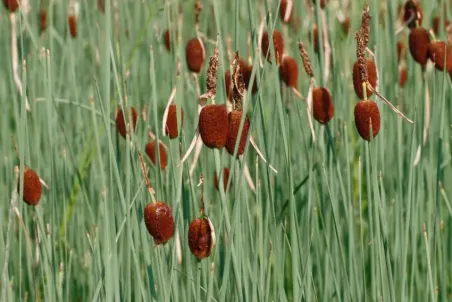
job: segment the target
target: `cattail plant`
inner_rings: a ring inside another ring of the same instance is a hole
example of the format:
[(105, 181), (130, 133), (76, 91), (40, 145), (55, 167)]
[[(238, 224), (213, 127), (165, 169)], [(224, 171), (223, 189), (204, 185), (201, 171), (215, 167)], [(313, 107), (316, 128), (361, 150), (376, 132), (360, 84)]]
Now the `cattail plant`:
[(347, 35), (348, 35), (350, 28), (350, 24), (351, 22), (350, 17), (346, 17), (342, 11), (338, 11), (336, 15), (339, 22), (340, 22), (343, 32)]
[(280, 8), (279, 11), (281, 20), (285, 23), (289, 23), (290, 22), (292, 18), (293, 8), (293, 0), (281, 0), (280, 4)]
[(285, 84), (290, 88), (291, 88), (295, 95), (299, 97), (299, 98), (303, 98), (301, 94), (298, 90), (297, 88), (298, 82), (298, 65), (296, 61), (293, 57), (285, 55), (284, 55), (281, 63), (279, 67), (279, 71), (280, 77)]
[(444, 70), (448, 71), (452, 70), (452, 46), (447, 44), (442, 41), (432, 41), (428, 46), (428, 55), (434, 64), (437, 70), (444, 71)]
[(398, 41), (396, 46), (397, 48), (397, 61), (399, 62), (405, 59), (406, 55), (406, 46), (404, 42), (402, 41)]
[(68, 22), (69, 32), (72, 38), (76, 38), (77, 37), (78, 29), (77, 31), (79, 12), (79, 5), (78, 1), (71, 1), (69, 5), (68, 12)]
[(417, 0), (410, 0), (405, 3), (404, 8), (404, 12), (403, 19), (405, 24), (411, 29), (413, 29), (421, 25), (422, 25), (423, 15), (422, 9), (420, 5)]
[[(116, 113), (115, 121), (116, 123), (116, 127), (120, 135), (124, 138), (126, 138), (126, 135), (131, 133), (130, 132), (130, 117), (132, 122), (133, 131), (136, 131), (136, 127), (138, 118), (138, 113), (134, 107), (130, 107), (130, 116), (126, 114), (128, 116), (125, 116), (123, 111), (120, 105), (118, 105)], [(129, 122), (126, 122), (127, 119)]]
[[(442, 18), (440, 15), (438, 15), (434, 16), (432, 20), (432, 29), (436, 36), (437, 35), (438, 35), (440, 31), (441, 23), (443, 24), (444, 29), (448, 29), (447, 28), (450, 24), (450, 20), (448, 20), (446, 15), (444, 14)], [(446, 12), (446, 10), (443, 11)]]
[(43, 7), (40, 9), (39, 16), (39, 28), (41, 33), (45, 31), (47, 27), (47, 8)]
[(142, 174), (146, 184), (149, 194), (151, 198), (151, 202), (146, 205), (144, 209), (144, 221), (147, 229), (150, 234), (153, 238), (155, 245), (164, 244), (172, 238), (174, 234), (175, 226), (174, 220), (171, 209), (167, 204), (161, 201), (156, 201), (154, 195), (155, 193), (152, 187), (151, 187), (149, 179), (147, 175), (147, 171), (146, 166), (142, 157), (141, 153), (138, 148), (136, 148), (139, 157)]
[[(328, 1), (329, 0), (320, 0), (320, 5), (321, 9), (324, 9), (325, 8)], [(315, 0), (313, 0), (313, 2), (315, 5), (317, 1)]]
[[(279, 64), (282, 60), (282, 59), (284, 52), (284, 40), (282, 34), (278, 30), (274, 30), (272, 34), (272, 40), (275, 53), (274, 55), (276, 59), (276, 63)], [(271, 63), (272, 58), (270, 42), (270, 36), (268, 31), (265, 31), (262, 36), (261, 41), (261, 47), (263, 56), (264, 56), (269, 63)]]
[(356, 85), (355, 81), (361, 81), (363, 97), (355, 106), (354, 113), (356, 129), (361, 137), (365, 140), (370, 141), (371, 137), (376, 137), (380, 129), (380, 113), (377, 105), (374, 101), (368, 100), (367, 90), (369, 90), (380, 98), (395, 112), (410, 123), (414, 123), (409, 119), (407, 118), (385, 98), (377, 91), (370, 81), (368, 69), (368, 62), (365, 57), (365, 54), (369, 40), (370, 28), (370, 17), (368, 4), (366, 5), (363, 10), (361, 29), (355, 35), (357, 42), (357, 59), (359, 75), (358, 77), (354, 77), (354, 85)]
[(196, 74), (200, 73), (204, 64), (206, 56), (206, 53), (204, 44), (200, 37), (199, 30), (199, 16), (202, 9), (202, 6), (199, 0), (197, 0), (195, 6), (195, 27), (197, 36), (191, 39), (187, 43), (185, 53), (186, 57), (187, 66), (190, 72)]
[(407, 80), (408, 76), (407, 70), (405, 66), (400, 66), (399, 69), (399, 85), (400, 87), (404, 87)]
[(203, 183), (205, 179), (201, 176), (200, 184), (202, 192), (201, 194), (200, 209), (200, 216), (192, 221), (189, 226), (188, 233), (188, 241), (190, 250), (194, 256), (201, 260), (208, 257), (211, 253), (215, 247), (216, 241), (215, 233), (213, 225), (211, 221), (205, 213), (204, 200), (204, 193), (203, 195), (204, 187)]
[(19, 5), (19, 0), (3, 0), (3, 3), (6, 9), (13, 13), (18, 9)]
[[(40, 201), (42, 193), (42, 185), (48, 188), (47, 186), (35, 171), (24, 164), (23, 188), (23, 200), (27, 205), (34, 206), (38, 205)], [(12, 139), (15, 149), (16, 155), (19, 162), (19, 167), (21, 161), (17, 145), (13, 137)], [(21, 184), (18, 176), (17, 187), (17, 194), (21, 195), (20, 194), (20, 186)], [(18, 174), (20, 168), (16, 167), (16, 173)]]
[(97, 0), (97, 8), (100, 12), (105, 13), (105, 0)]
[[(162, 126), (163, 136), (167, 136), (171, 139), (174, 139), (178, 137), (181, 128), (184, 120), (184, 111), (182, 107), (178, 106), (174, 103), (175, 96), (177, 91), (176, 87), (174, 87), (170, 95), (166, 108), (165, 108), (162, 120)], [(177, 67), (176, 76), (179, 77), (180, 62), (178, 62)], [(178, 118), (178, 113), (180, 115)]]
[(425, 66), (428, 60), (428, 53), (430, 41), (430, 37), (429, 33), (427, 29), (420, 27), (418, 27), (411, 30), (409, 36), (409, 47), (412, 58), (418, 63), (423, 66)]
[(157, 158), (159, 158), (160, 169), (164, 170), (166, 168), (168, 160), (167, 155), (167, 149), (166, 145), (162, 142), (157, 142), (155, 135), (149, 130), (148, 131), (148, 135), (151, 141), (147, 143), (145, 149), (146, 153), (153, 164), (153, 165), (157, 165)]
[[(308, 54), (302, 42), (299, 42), (298, 44), (300, 55), (303, 61), (303, 64), (305, 71), (311, 79), (311, 81), (309, 89), (307, 102), (308, 106), (308, 116), (310, 119), (311, 113), (317, 121), (322, 124), (326, 124), (333, 118), (334, 114), (334, 106), (332, 101), (332, 97), (329, 91), (324, 87), (315, 87), (315, 83), (314, 72), (313, 72)], [(313, 130), (312, 119), (310, 122), (311, 130), (313, 135), (313, 139), (315, 139), (314, 128)]]

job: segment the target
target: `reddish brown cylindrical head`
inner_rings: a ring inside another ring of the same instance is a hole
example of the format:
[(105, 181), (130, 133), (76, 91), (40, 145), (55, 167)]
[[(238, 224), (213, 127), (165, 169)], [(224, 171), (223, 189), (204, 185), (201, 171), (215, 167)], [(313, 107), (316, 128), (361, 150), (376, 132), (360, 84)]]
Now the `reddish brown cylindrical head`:
[(171, 51), (171, 45), (170, 32), (168, 28), (164, 33), (163, 36), (165, 46), (168, 51)]
[[(284, 53), (284, 42), (282, 34), (277, 30), (273, 30), (273, 44), (275, 51), (275, 57), (278, 65), (281, 61)], [(267, 60), (267, 61), (271, 63), (271, 59), (272, 57), (268, 31), (267, 31), (263, 33), (262, 39), (261, 41), (262, 53)]]
[(350, 27), (350, 23), (351, 21), (349, 17), (345, 17), (345, 18), (341, 24), (342, 26), (343, 31), (347, 34), (349, 33)]
[[(323, 10), (324, 9), (328, 1), (329, 0), (320, 0), (320, 6)], [(314, 5), (316, 2), (316, 0), (313, 0)]]
[(405, 58), (406, 51), (406, 47), (404, 42), (402, 41), (398, 41), (397, 44), (397, 58), (398, 62)]
[(219, 149), (224, 147), (226, 144), (229, 128), (229, 124), (228, 117), (225, 105), (216, 105), (208, 105), (202, 108), (199, 117), (198, 129), (202, 140), (205, 145), (210, 148), (215, 148)]
[(452, 69), (452, 47), (444, 42), (442, 41), (436, 41), (431, 43), (430, 42), (428, 49), (428, 54), (431, 60), (435, 63), (435, 67), (439, 70), (443, 71), (444, 70), (448, 71)]
[(287, 56), (285, 56), (282, 61), (281, 65), (279, 67), (279, 73), (281, 78), (287, 86), (292, 87), (297, 87), (298, 81), (298, 66), (296, 61), (293, 57)]
[[(29, 168), (25, 167), (24, 171), (23, 200), (25, 203), (31, 206), (35, 206), (39, 203), (42, 193), (42, 187), (39, 176), (36, 172)], [(20, 183), (18, 180), (17, 193), (20, 194)]]
[(160, 201), (154, 203), (152, 202), (147, 205), (144, 210), (144, 220), (148, 231), (153, 238), (156, 245), (163, 244), (167, 242), (173, 236), (174, 232), (174, 221), (171, 209), (164, 203)]
[[(157, 161), (156, 161), (158, 154), (157, 156), (156, 140), (153, 140), (146, 145), (146, 153), (150, 159), (155, 166)], [(166, 168), (167, 164), (167, 155), (166, 150), (162, 142), (159, 143), (160, 162), (160, 166), (162, 170)]]
[[(319, 37), (319, 33), (318, 28), (316, 24), (314, 24), (312, 30), (312, 37), (310, 33), (309, 37), (311, 42), (313, 43), (314, 47), (314, 52), (318, 53), (319, 51), (319, 43), (320, 45)], [(323, 46), (323, 43), (322, 44)]]
[(328, 123), (332, 119), (334, 115), (334, 107), (331, 95), (327, 89), (323, 87), (317, 87), (312, 90), (313, 106), (313, 116), (319, 123), (324, 124)]
[(68, 21), (69, 31), (72, 38), (76, 38), (77, 36), (77, 20), (76, 16), (72, 15), (69, 15), (68, 17)]
[(423, 28), (416, 28), (412, 29), (409, 35), (409, 46), (410, 52), (412, 56), (415, 61), (422, 65), (426, 65), (428, 58), (428, 46), (430, 42), (430, 36), (427, 30)]
[[(127, 137), (126, 136), (126, 125), (123, 112), (120, 106), (118, 106), (118, 109), (116, 115), (116, 126), (118, 131), (123, 138)], [(133, 130), (135, 131), (138, 117), (138, 114), (135, 108), (131, 107), (131, 114), (133, 126)], [(126, 119), (130, 124), (130, 119), (129, 121), (130, 116), (128, 115), (127, 114)]]
[[(178, 137), (178, 133), (177, 112), (177, 108), (175, 104), (173, 104), (169, 106), (167, 119), (165, 132), (167, 136), (171, 139), (177, 138)], [(183, 124), (184, 116), (184, 112), (182, 108), (181, 109), (181, 117), (180, 122), (181, 126)]]
[(358, 132), (361, 137), (365, 140), (370, 141), (370, 125), (372, 128), (372, 136), (376, 137), (380, 129), (380, 115), (378, 107), (374, 101), (366, 100), (361, 100), (356, 104), (354, 112), (355, 121), (355, 125)]
[[(229, 179), (230, 174), (230, 170), (228, 168), (224, 168), (223, 171), (223, 183), (224, 189), (226, 192), (228, 188), (229, 190), (232, 186), (232, 181), (230, 184), (229, 188), (227, 186)], [(216, 190), (219, 190), (219, 178), (217, 175), (217, 173), (214, 173), (214, 188), (215, 186)]]
[(225, 89), (227, 97), (227, 99), (231, 101), (232, 99), (232, 83), (231, 74), (229, 70), (228, 69), (225, 73)]
[[(232, 110), (228, 115), (229, 125), (229, 129), (227, 137), (226, 148), (229, 154), (233, 156), (236, 142), (238, 138), (240, 125), (241, 120), (243, 112), (239, 110)], [(248, 117), (245, 118), (244, 124), (242, 130), (242, 134), (240, 138), (238, 147), (237, 156), (244, 154), (250, 123)]]
[[(252, 71), (253, 69), (251, 65), (247, 64), (244, 60), (240, 58), (239, 61), (240, 72), (241, 72), (247, 90), (251, 89), (250, 88)], [(257, 81), (257, 77), (255, 76), (253, 85), (252, 90), (253, 95), (257, 92), (258, 88)], [(231, 94), (232, 92), (232, 87), (231, 89)]]
[(440, 29), (441, 20), (443, 20), (444, 29), (448, 28), (447, 27), (450, 23), (450, 21), (444, 17), (443, 19), (439, 16), (435, 16), (432, 20), (432, 28), (436, 36), (437, 34), (438, 36)]
[(47, 9), (43, 8), (40, 11), (39, 15), (40, 25), (40, 32), (44, 32), (47, 27)]
[(418, 26), (422, 25), (423, 14), (420, 6), (418, 2), (412, 1), (407, 1), (404, 7), (405, 9), (403, 18), (405, 23), (407, 23), (407, 26), (412, 29), (417, 27)]
[(289, 23), (292, 17), (293, 9), (293, 0), (281, 0), (280, 7), (280, 12), (279, 10), (281, 20), (285, 23)]
[(192, 221), (189, 226), (188, 235), (188, 241), (190, 250), (194, 256), (201, 260), (209, 256), (214, 248), (216, 241), (214, 229), (210, 219), (206, 218), (197, 218)]
[(196, 73), (200, 73), (203, 67), (206, 55), (204, 45), (201, 39), (197, 38), (192, 38), (194, 39), (189, 40), (186, 46), (186, 58), (188, 69), (192, 72)]
[[(358, 62), (359, 61), (356, 61), (353, 66), (353, 84), (355, 92), (358, 97), (358, 98), (363, 99), (364, 97), (363, 89), (362, 85), (363, 81), (361, 77), (360, 66)], [(372, 86), (375, 90), (377, 87), (377, 71), (375, 63), (371, 60), (370, 59), (366, 59), (367, 73), (368, 81)], [(367, 97), (369, 97), (374, 93), (367, 87), (366, 91), (367, 95)]]
[(7, 9), (12, 13), (16, 11), (19, 6), (19, 1), (17, 0), (3, 0), (4, 5), (6, 9)]
[(399, 71), (399, 85), (400, 87), (404, 87), (408, 77), (407, 70), (405, 67), (402, 67)]

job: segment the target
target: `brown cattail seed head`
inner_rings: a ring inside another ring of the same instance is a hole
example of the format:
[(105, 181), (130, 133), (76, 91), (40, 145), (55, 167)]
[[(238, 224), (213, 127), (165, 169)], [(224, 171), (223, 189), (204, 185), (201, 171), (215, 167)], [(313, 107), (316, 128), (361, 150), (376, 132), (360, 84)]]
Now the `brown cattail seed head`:
[(168, 29), (167, 28), (163, 34), (163, 38), (165, 46), (168, 51), (171, 51), (171, 41), (170, 30)]
[(409, 46), (410, 52), (412, 56), (415, 61), (422, 65), (426, 65), (428, 58), (428, 51), (430, 40), (430, 36), (427, 30), (423, 28), (416, 28), (412, 29), (409, 35)]
[[(24, 169), (23, 201), (27, 204), (31, 206), (35, 206), (39, 203), (42, 193), (42, 187), (39, 176), (36, 172), (26, 166)], [(18, 180), (17, 193), (20, 194), (20, 183)]]
[(216, 243), (216, 239), (215, 235), (214, 228), (209, 218), (197, 218), (192, 221), (189, 226), (188, 235), (188, 241), (190, 250), (197, 258), (201, 260), (209, 256), (214, 248)]
[[(320, 0), (320, 6), (323, 10), (325, 8), (326, 4), (328, 1), (329, 0)], [(314, 5), (316, 2), (316, 0), (313, 0)]]
[(207, 89), (211, 95), (215, 95), (216, 93), (217, 77), (217, 71), (219, 59), (219, 52), (217, 47), (215, 47), (213, 55), (210, 57), (209, 62), (209, 68), (208, 66), (206, 85)]
[(225, 89), (227, 97), (227, 98), (230, 102), (232, 99), (232, 85), (231, 74), (229, 70), (228, 69), (225, 73)]
[[(177, 112), (177, 108), (175, 104), (173, 104), (169, 106), (165, 132), (167, 136), (171, 139), (177, 138), (178, 136), (178, 129)], [(184, 112), (182, 108), (181, 109), (181, 113), (180, 122), (181, 126), (183, 124), (184, 116)]]
[[(228, 115), (229, 124), (229, 128), (227, 137), (226, 148), (229, 154), (233, 156), (236, 142), (239, 134), (240, 124), (243, 112), (240, 110), (232, 110)], [(248, 117), (245, 117), (245, 119), (242, 130), (242, 134), (240, 138), (237, 154), (237, 156), (244, 154), (250, 123)]]
[(76, 38), (77, 36), (77, 17), (74, 15), (70, 14), (68, 17), (68, 19), (69, 31), (72, 38)]
[(313, 27), (312, 32), (312, 36), (310, 35), (309, 37), (311, 42), (313, 39), (314, 52), (318, 53), (319, 51), (319, 43), (320, 45), (319, 39), (319, 35), (318, 28), (316, 24), (314, 24)]
[[(273, 30), (273, 44), (275, 52), (275, 56), (277, 64), (281, 62), (283, 54), (284, 54), (284, 42), (282, 34), (277, 30)], [(266, 57), (267, 61), (271, 63), (271, 58), (272, 58), (268, 31), (267, 31), (263, 33), (263, 34), (261, 42), (262, 52), (265, 57)]]
[(173, 236), (174, 232), (174, 221), (172, 213), (170, 208), (164, 203), (160, 201), (154, 203), (152, 202), (147, 205), (144, 210), (144, 218), (145, 224), (149, 233), (154, 239), (154, 243), (157, 245), (166, 243)]
[(205, 58), (206, 56), (204, 44), (200, 38), (191, 38), (193, 39), (189, 40), (186, 46), (186, 59), (188, 67), (188, 69), (192, 72), (196, 73), (200, 73), (204, 64)]
[[(229, 182), (230, 171), (228, 168), (224, 168), (223, 171), (223, 182), (224, 190), (226, 191), (232, 187), (232, 181), (230, 184), (229, 188), (227, 188), (228, 180)], [(214, 177), (214, 187), (217, 189), (215, 190), (219, 190), (219, 178), (215, 172)]]
[[(145, 149), (146, 153), (150, 159), (153, 164), (156, 165), (157, 154), (156, 141), (155, 139), (147, 144)], [(166, 168), (167, 164), (167, 155), (166, 150), (163, 144), (163, 143), (160, 142), (158, 148), (159, 146), (160, 160), (160, 166), (162, 170)]]
[(402, 41), (398, 41), (397, 44), (397, 58), (398, 62), (405, 58), (406, 51), (406, 47), (404, 42)]
[[(239, 67), (240, 67), (239, 71), (242, 75), (247, 91), (248, 90), (250, 89), (252, 70), (253, 69), (251, 65), (247, 64), (244, 60), (240, 58), (238, 61)], [(255, 75), (253, 86), (252, 89), (252, 93), (255, 94), (258, 90), (257, 79)]]
[(293, 57), (287, 56), (285, 56), (282, 61), (281, 65), (279, 66), (279, 70), (280, 76), (281, 78), (288, 87), (297, 87), (298, 79), (298, 66), (296, 61)]
[(355, 125), (358, 132), (361, 137), (365, 140), (370, 141), (370, 124), (372, 127), (372, 136), (376, 137), (380, 129), (380, 115), (378, 107), (375, 102), (368, 100), (360, 100), (356, 105), (354, 111), (355, 121)]
[(444, 70), (448, 71), (452, 69), (452, 46), (446, 44), (445, 42), (441, 41), (437, 41), (430, 43), (428, 49), (428, 54), (431, 60), (435, 63), (435, 67), (439, 70), (443, 71)]
[(413, 29), (422, 24), (423, 15), (422, 10), (419, 3), (414, 1), (408, 0), (405, 4), (404, 8), (405, 10), (403, 19), (404, 21), (410, 29)]
[(403, 67), (399, 69), (399, 86), (403, 88), (407, 80), (408, 76), (406, 67)]
[(40, 25), (40, 32), (44, 32), (47, 27), (47, 9), (43, 8), (40, 11), (39, 15)]
[[(358, 61), (356, 61), (353, 66), (353, 84), (355, 92), (359, 99), (363, 99), (364, 97), (362, 83), (365, 82), (362, 76), (361, 67)], [(375, 90), (377, 87), (377, 73), (376, 66), (372, 60), (366, 59), (367, 76), (367, 80), (372, 86)], [(373, 93), (367, 86), (366, 93), (369, 98)]]
[(198, 125), (199, 133), (203, 142), (207, 147), (211, 148), (215, 148), (219, 149), (224, 147), (226, 143), (228, 137), (229, 125), (228, 117), (225, 105), (208, 105), (203, 107), (200, 113), (199, 118), (199, 123)]
[(19, 6), (19, 1), (17, 0), (3, 0), (4, 5), (6, 9), (7, 9), (12, 13), (14, 13), (17, 9)]
[(319, 123), (324, 124), (328, 123), (332, 119), (334, 115), (334, 107), (331, 95), (327, 89), (322, 87), (317, 87), (312, 90), (313, 106), (313, 116)]
[[(125, 138), (127, 132), (126, 127), (126, 123), (125, 121), (123, 112), (120, 106), (119, 105), (116, 114), (116, 125), (117, 129), (122, 137)], [(136, 130), (136, 126), (138, 117), (138, 113), (132, 106), (130, 110), (131, 114), (133, 127), (134, 132)], [(129, 116), (127, 114), (126, 119), (130, 124)]]
[(281, 20), (285, 23), (289, 23), (291, 21), (293, 9), (293, 0), (281, 0), (280, 7), (280, 16)]
[(348, 34), (350, 29), (350, 25), (351, 21), (349, 17), (345, 17), (344, 21), (341, 23), (342, 27), (343, 30), (345, 34)]
[(301, 57), (303, 61), (303, 66), (305, 70), (306, 73), (312, 78), (314, 78), (314, 74), (312, 68), (308, 54), (302, 42), (298, 42), (299, 52)]

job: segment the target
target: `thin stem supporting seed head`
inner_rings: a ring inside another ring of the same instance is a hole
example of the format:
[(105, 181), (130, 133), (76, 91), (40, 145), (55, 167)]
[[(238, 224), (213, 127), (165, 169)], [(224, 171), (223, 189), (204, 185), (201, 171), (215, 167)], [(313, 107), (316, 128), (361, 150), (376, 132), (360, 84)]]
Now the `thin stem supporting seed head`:
[(303, 61), (303, 66), (305, 70), (306, 73), (312, 78), (314, 78), (314, 75), (309, 57), (309, 56), (302, 42), (298, 42), (298, 46), (300, 55)]

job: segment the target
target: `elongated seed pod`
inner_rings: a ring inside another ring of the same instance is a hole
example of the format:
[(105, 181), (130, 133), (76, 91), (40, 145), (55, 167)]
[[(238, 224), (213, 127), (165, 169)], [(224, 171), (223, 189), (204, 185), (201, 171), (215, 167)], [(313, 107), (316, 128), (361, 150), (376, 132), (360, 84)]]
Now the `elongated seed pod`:
[(203, 142), (207, 147), (220, 149), (224, 147), (226, 144), (229, 129), (229, 125), (228, 116), (225, 105), (213, 105), (208, 105), (202, 108), (199, 117), (199, 121), (198, 125), (199, 133)]
[(355, 124), (357, 130), (360, 136), (365, 140), (370, 141), (370, 126), (372, 126), (372, 135), (375, 139), (380, 129), (380, 115), (378, 107), (374, 101), (366, 100), (360, 100), (356, 105), (354, 110)]
[[(353, 66), (353, 84), (355, 92), (358, 97), (358, 98), (363, 99), (364, 97), (363, 89), (362, 84), (363, 82), (361, 78), (360, 66), (358, 61), (356, 61)], [(377, 87), (377, 72), (375, 63), (371, 60), (370, 59), (366, 59), (366, 61), (368, 81), (372, 86), (375, 90)], [(366, 89), (367, 97), (369, 97), (374, 93), (368, 88)]]
[[(126, 134), (127, 132), (126, 127), (126, 123), (125, 121), (123, 112), (120, 106), (119, 105), (116, 114), (116, 126), (118, 131), (123, 138), (126, 138)], [(134, 107), (130, 107), (131, 113), (133, 128), (134, 132), (136, 129), (137, 121), (138, 117), (138, 114)], [(126, 116), (127, 121), (128, 120), (130, 116)]]
[[(156, 145), (157, 143), (155, 139), (147, 144), (145, 149), (146, 153), (150, 159), (153, 164), (156, 165), (157, 161), (157, 150)], [(160, 166), (162, 170), (166, 168), (167, 164), (167, 155), (166, 150), (162, 142), (158, 144), (160, 156)]]
[(324, 124), (328, 123), (334, 116), (334, 106), (332, 100), (332, 96), (326, 88), (322, 87), (317, 87), (312, 90), (313, 106), (313, 116), (319, 123)]
[(12, 13), (13, 13), (18, 9), (19, 5), (19, 1), (17, 0), (3, 0), (4, 5), (6, 9), (7, 9)]
[(294, 58), (289, 56), (285, 56), (282, 61), (281, 65), (279, 67), (279, 73), (281, 78), (285, 84), (289, 87), (297, 87), (298, 81), (298, 65), (295, 59)]
[(190, 250), (194, 256), (201, 260), (209, 256), (211, 253), (216, 243), (216, 239), (215, 235), (214, 228), (209, 218), (197, 218), (192, 221), (189, 226), (188, 235), (188, 241)]
[(193, 39), (189, 40), (186, 46), (186, 58), (188, 69), (192, 72), (196, 73), (200, 73), (203, 67), (205, 60), (206, 54), (204, 44), (200, 38), (191, 38)]
[(397, 44), (397, 61), (399, 62), (404, 59), (405, 59), (406, 53), (406, 47), (404, 42), (402, 41), (398, 41)]
[(174, 233), (174, 220), (171, 209), (164, 202), (158, 201), (156, 203), (152, 202), (147, 205), (144, 210), (144, 219), (146, 227), (148, 231), (153, 238), (155, 245), (164, 244), (171, 239)]
[(435, 64), (436, 69), (443, 71), (445, 70), (448, 71), (452, 69), (452, 46), (448, 45), (442, 41), (436, 41), (429, 44), (428, 51), (428, 56)]
[(40, 30), (41, 33), (45, 31), (47, 27), (47, 9), (45, 8), (41, 8), (39, 14), (40, 28), (39, 26)]
[[(165, 132), (167, 136), (171, 139), (177, 138), (178, 136), (177, 112), (177, 108), (175, 104), (173, 104), (169, 106)], [(181, 126), (183, 124), (184, 116), (184, 112), (182, 108), (181, 109), (181, 118), (180, 122)]]
[(430, 40), (430, 36), (427, 30), (423, 28), (416, 28), (412, 29), (409, 35), (409, 48), (413, 59), (417, 62), (422, 65), (426, 65), (428, 58), (428, 51)]
[(399, 71), (399, 85), (400, 87), (404, 87), (408, 77), (408, 75), (406, 67), (401, 67)]
[[(241, 110), (232, 110), (228, 115), (229, 124), (229, 128), (226, 145), (226, 149), (230, 155), (233, 155), (236, 142), (238, 138), (241, 118), (243, 113)], [(244, 126), (243, 124), (242, 134), (240, 138), (237, 154), (237, 156), (244, 154), (250, 123), (248, 117), (245, 117)]]
[(422, 25), (423, 15), (422, 9), (418, 3), (414, 1), (408, 1), (405, 3), (404, 10), (405, 8), (404, 14), (404, 18), (403, 16), (404, 21), (410, 29), (414, 29), (418, 26)]
[(280, 17), (283, 23), (288, 23), (290, 22), (292, 18), (293, 6), (293, 0), (281, 0), (280, 7)]
[[(275, 57), (278, 65), (281, 61), (284, 53), (284, 40), (282, 35), (278, 30), (274, 30), (273, 33), (273, 44), (275, 52)], [(267, 31), (263, 33), (261, 41), (262, 53), (267, 60), (267, 61), (271, 63), (271, 59), (272, 57), (268, 31)]]
[(168, 51), (171, 51), (171, 45), (170, 32), (168, 28), (164, 33), (163, 36), (165, 46)]
[[(225, 192), (229, 190), (232, 186), (232, 182), (231, 182), (229, 187), (227, 187), (230, 175), (230, 171), (228, 168), (224, 168), (223, 171), (223, 184)], [(218, 192), (219, 189), (219, 178), (215, 172), (214, 175), (214, 186)]]
[[(245, 62), (243, 59), (239, 59), (240, 72), (241, 72), (243, 79), (244, 82), (246, 86), (246, 89), (249, 90), (250, 88), (252, 71), (253, 67)], [(258, 90), (257, 79), (256, 75), (255, 77), (252, 89), (252, 93), (255, 94)]]
[[(42, 194), (42, 186), (38, 174), (33, 170), (25, 166), (24, 169), (23, 201), (30, 206), (34, 206), (38, 205)], [(20, 182), (18, 181), (17, 189), (17, 193), (20, 194)]]

